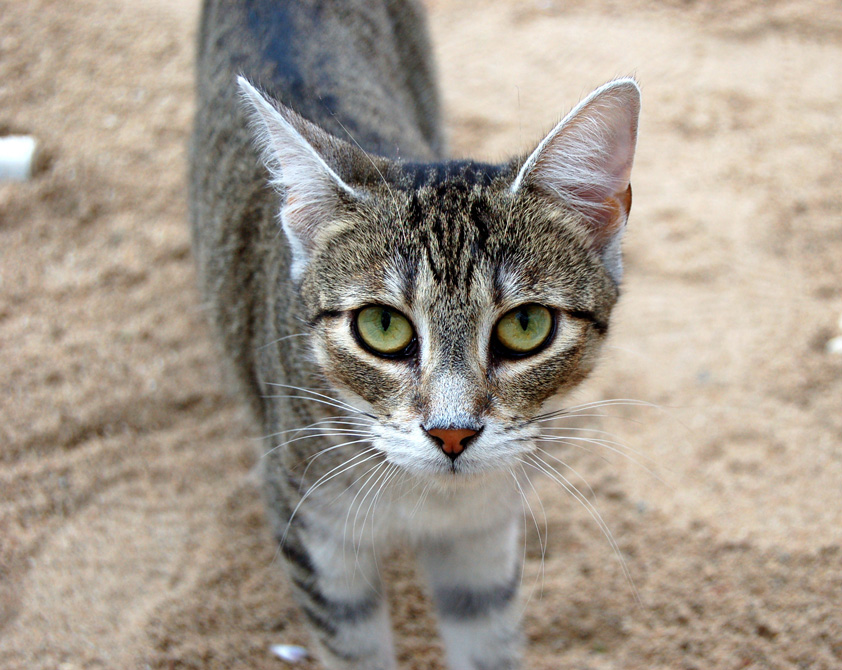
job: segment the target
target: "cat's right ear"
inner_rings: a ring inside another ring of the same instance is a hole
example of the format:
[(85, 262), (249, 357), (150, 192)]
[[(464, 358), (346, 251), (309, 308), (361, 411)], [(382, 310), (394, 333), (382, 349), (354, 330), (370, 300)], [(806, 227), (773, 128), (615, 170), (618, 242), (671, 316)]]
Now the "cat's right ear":
[[(270, 173), (272, 184), (284, 198), (280, 214), (281, 223), (292, 250), (291, 274), (294, 281), (299, 280), (314, 249), (318, 233), (329, 222), (336, 219), (343, 199), (360, 197), (357, 193), (343, 181), (288, 119), (295, 113), (273, 104), (243, 77), (238, 77), (237, 81), (250, 113), (257, 142), (262, 150), (263, 161)], [(325, 132), (310, 124), (306, 124), (315, 132)]]
[(513, 194), (527, 189), (543, 196), (549, 204), (570, 208), (582, 215), (582, 223), (586, 226), (592, 249), (600, 255), (609, 274), (619, 284), (622, 274), (620, 243), (631, 204), (630, 176), (636, 144), (640, 103), (640, 90), (633, 78), (614, 80), (596, 90), (575, 108), (554, 128), (525, 161), (511, 187)]

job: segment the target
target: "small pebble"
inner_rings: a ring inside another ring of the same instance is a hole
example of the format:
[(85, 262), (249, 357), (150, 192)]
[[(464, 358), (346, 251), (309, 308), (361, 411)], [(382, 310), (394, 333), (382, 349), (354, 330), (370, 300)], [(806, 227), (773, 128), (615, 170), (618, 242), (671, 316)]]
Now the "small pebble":
[(35, 139), (30, 136), (6, 136), (0, 138), (0, 181), (26, 181), (32, 176), (32, 170), (37, 144)]
[(308, 655), (307, 650), (303, 647), (292, 645), (285, 645), (279, 644), (277, 645), (272, 645), (270, 648), (271, 653), (283, 660), (289, 663), (297, 663), (306, 659)]
[(842, 336), (838, 336), (829, 340), (826, 345), (826, 349), (829, 354), (836, 355), (842, 355)]

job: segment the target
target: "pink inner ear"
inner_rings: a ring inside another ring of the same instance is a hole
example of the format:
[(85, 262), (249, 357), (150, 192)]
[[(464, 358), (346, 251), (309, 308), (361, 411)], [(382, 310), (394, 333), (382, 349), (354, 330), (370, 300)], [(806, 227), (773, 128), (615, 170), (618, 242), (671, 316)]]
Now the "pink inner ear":
[(608, 244), (615, 234), (621, 231), (627, 221), (631, 204), (631, 187), (629, 183), (626, 190), (604, 200), (601, 207), (595, 210), (595, 215), (590, 219), (596, 224), (591, 227), (591, 236), (594, 246), (601, 249)]
[[(305, 264), (312, 250), (315, 238), (320, 228), (333, 219), (341, 191), (352, 197), (358, 196), (326, 162), (307, 140), (284, 115), (295, 117), (294, 113), (281, 107), (277, 108), (241, 76), (238, 81), (253, 117), (258, 142), (263, 150), (262, 157), (272, 177), (271, 182), (285, 197), (281, 212), (282, 225), (294, 252), (293, 272)], [(318, 142), (328, 143), (327, 134), (315, 126), (300, 120)]]
[(630, 204), (629, 182), (635, 148), (639, 107), (639, 89), (630, 79), (610, 83), (595, 92), (568, 115), (539, 146), (523, 167), (514, 187), (524, 181), (564, 205), (580, 211), (588, 220), (596, 244), (606, 244), (625, 222)]

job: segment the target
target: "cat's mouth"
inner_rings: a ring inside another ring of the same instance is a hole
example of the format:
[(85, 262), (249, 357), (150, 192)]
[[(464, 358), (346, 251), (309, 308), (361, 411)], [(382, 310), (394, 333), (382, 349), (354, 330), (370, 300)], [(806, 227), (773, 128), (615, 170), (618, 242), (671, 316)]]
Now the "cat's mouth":
[(523, 460), (534, 448), (534, 437), (528, 426), (513, 427), (492, 417), (485, 416), (480, 420), (464, 420), (457, 423), (426, 423), (422, 420), (396, 421), (379, 421), (371, 427), (371, 445), (381, 453), (387, 461), (414, 478), (431, 481), (448, 486), (471, 486), (472, 482), (503, 473), (507, 477), (521, 466)]

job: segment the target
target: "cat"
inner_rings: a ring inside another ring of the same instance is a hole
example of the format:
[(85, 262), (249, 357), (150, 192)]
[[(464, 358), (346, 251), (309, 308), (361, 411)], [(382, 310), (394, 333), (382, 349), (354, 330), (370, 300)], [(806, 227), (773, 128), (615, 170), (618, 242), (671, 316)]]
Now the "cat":
[(426, 578), (437, 614), (450, 669), (499, 670), (518, 668), (522, 651), (519, 615), (521, 496), (528, 467), (541, 470), (533, 455), (547, 403), (573, 389), (593, 370), (623, 278), (620, 244), (631, 204), (631, 175), (641, 95), (633, 79), (614, 79), (583, 100), (529, 153), (502, 164), (446, 159), (435, 73), (423, 11), (414, 0), (205, 0), (199, 33), (197, 107), (191, 150), (190, 199), (193, 243), (204, 301), (239, 389), (264, 437), (260, 461), (267, 512), (298, 604), (310, 627), (322, 664), (330, 670), (388, 670), (396, 667), (377, 559), (398, 543), (410, 544)]

